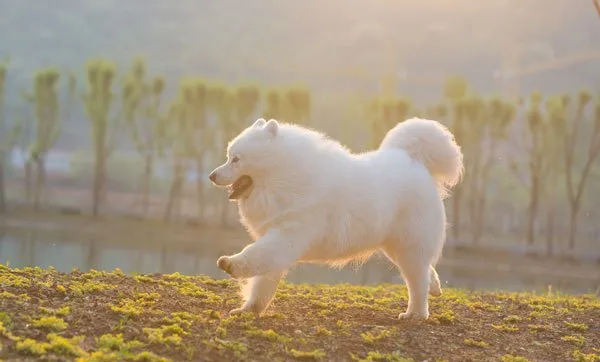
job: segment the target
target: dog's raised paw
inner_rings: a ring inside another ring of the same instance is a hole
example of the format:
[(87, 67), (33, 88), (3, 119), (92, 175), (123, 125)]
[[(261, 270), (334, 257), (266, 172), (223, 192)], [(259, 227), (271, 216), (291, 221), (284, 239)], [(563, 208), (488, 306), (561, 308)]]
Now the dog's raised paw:
[(221, 256), (217, 261), (217, 266), (225, 272), (230, 275), (232, 275), (232, 264), (229, 256)]

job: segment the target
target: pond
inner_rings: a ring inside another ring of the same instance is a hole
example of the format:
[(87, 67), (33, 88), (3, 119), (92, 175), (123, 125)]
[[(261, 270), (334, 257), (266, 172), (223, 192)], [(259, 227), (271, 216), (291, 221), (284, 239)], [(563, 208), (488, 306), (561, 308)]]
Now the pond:
[[(219, 256), (236, 252), (240, 247), (210, 247), (200, 243), (192, 245), (177, 245), (165, 243), (163, 245), (125, 244), (121, 242), (88, 238), (48, 236), (33, 230), (18, 234), (0, 234), (0, 263), (8, 263), (13, 267), (38, 266), (44, 268), (52, 266), (61, 272), (68, 272), (75, 268), (83, 271), (92, 269), (109, 271), (118, 268), (127, 273), (169, 273), (178, 272), (188, 275), (207, 275), (217, 279), (229, 277), (216, 267), (216, 261)], [(544, 292), (552, 284), (552, 289), (577, 294), (594, 292), (598, 286), (598, 281), (591, 279), (558, 278), (545, 275), (520, 273), (496, 267), (476, 267), (474, 263), (441, 260), (437, 268), (443, 286), (479, 290), (535, 291)], [(361, 266), (351, 265), (339, 270), (317, 265), (301, 265), (293, 269), (286, 278), (290, 283), (323, 283), (327, 284), (344, 283), (370, 285), (382, 283), (404, 283), (395, 269), (383, 256), (376, 255), (368, 262)]]

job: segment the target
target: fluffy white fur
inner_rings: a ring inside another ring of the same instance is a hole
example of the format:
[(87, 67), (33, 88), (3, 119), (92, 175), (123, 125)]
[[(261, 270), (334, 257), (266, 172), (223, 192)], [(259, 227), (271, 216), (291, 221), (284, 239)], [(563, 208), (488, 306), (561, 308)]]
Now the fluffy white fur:
[(365, 261), (374, 251), (380, 250), (398, 267), (408, 287), (409, 297), (408, 308), (399, 318), (428, 319), (428, 292), (434, 296), (442, 294), (439, 279), (434, 268), (441, 254), (445, 238), (446, 220), (443, 200), (449, 189), (459, 182), (463, 169), (463, 156), (450, 131), (437, 121), (414, 118), (400, 123), (388, 132), (378, 150), (355, 155), (339, 143), (318, 132), (294, 125), (259, 119), (230, 142), (227, 151), (228, 161), (214, 170), (214, 184), (221, 186), (229, 185), (242, 175), (250, 175), (254, 182), (253, 190), (247, 198), (238, 201), (241, 220), (255, 241), (236, 254), (219, 258), (218, 265), (234, 278), (245, 281), (243, 289), (245, 304), (231, 312), (249, 311), (260, 314), (268, 307), (276, 291), (279, 281), (295, 263), (312, 262), (341, 266), (353, 260)]

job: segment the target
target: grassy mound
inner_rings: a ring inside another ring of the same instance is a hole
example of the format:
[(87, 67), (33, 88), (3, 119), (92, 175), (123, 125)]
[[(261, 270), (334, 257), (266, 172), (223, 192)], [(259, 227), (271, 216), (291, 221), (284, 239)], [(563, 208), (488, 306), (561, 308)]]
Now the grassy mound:
[(94, 271), (83, 273), (76, 271), (66, 274), (38, 268), (13, 269), (0, 265), (0, 360), (159, 361), (211, 360), (216, 361), (252, 360), (269, 361), (287, 360), (442, 361), (600, 361), (600, 299), (594, 296), (539, 295), (507, 293), (475, 293), (446, 289), (442, 297), (431, 299), (431, 317), (427, 322), (400, 322), (396, 317), (407, 305), (406, 287), (394, 285), (367, 287), (344, 285), (328, 286), (282, 284), (273, 305), (264, 317), (257, 319), (248, 314), (228, 316), (227, 312), (240, 304), (235, 283), (230, 280), (214, 280), (207, 277), (191, 277), (178, 274), (127, 276), (117, 270), (111, 273)]

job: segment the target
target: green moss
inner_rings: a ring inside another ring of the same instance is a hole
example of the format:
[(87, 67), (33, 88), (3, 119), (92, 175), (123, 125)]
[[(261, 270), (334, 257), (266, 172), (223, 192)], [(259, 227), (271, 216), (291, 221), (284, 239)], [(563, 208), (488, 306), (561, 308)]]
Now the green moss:
[(151, 352), (145, 351), (143, 352), (136, 354), (138, 355), (133, 356), (132, 360), (136, 362), (170, 362), (170, 359), (163, 357), (158, 356)]
[(343, 330), (347, 329), (351, 327), (351, 324), (347, 322), (341, 320), (337, 320), (336, 322), (336, 326), (341, 329)]
[(248, 351), (248, 347), (243, 343), (236, 341), (226, 340), (216, 337), (212, 339), (204, 342), (204, 344), (210, 347), (220, 351), (225, 350), (232, 352), (236, 357), (240, 358), (245, 355)]
[(17, 297), (16, 295), (7, 291), (4, 291), (0, 293), (0, 298), (5, 299), (16, 299)]
[(173, 316), (171, 313), (171, 317), (164, 317), (163, 320), (166, 324), (176, 324), (184, 326), (188, 328), (193, 324), (194, 320), (192, 319), (185, 319), (181, 317), (177, 316)]
[(589, 328), (589, 326), (583, 323), (575, 323), (567, 321), (566, 321), (563, 323), (572, 329), (573, 329), (580, 332), (584, 332), (588, 330)]
[(498, 325), (494, 324), (490, 325), (496, 330), (502, 331), (505, 332), (515, 332), (519, 330), (519, 328), (502, 324)]
[(118, 304), (109, 304), (111, 310), (124, 316), (129, 317), (133, 317), (148, 313), (160, 314), (160, 311), (152, 310), (151, 307), (156, 304), (156, 301), (160, 298), (160, 294), (156, 293), (139, 293), (135, 295), (134, 299), (127, 298), (123, 298)]
[(83, 274), (82, 275), (81, 277), (85, 279), (92, 279), (105, 277), (110, 273), (108, 273), (105, 271), (99, 271), (95, 269), (90, 269), (89, 271)]
[(530, 331), (534, 333), (548, 331), (550, 330), (550, 327), (546, 325), (531, 324), (527, 326), (529, 327)]
[(332, 331), (331, 331), (326, 328), (321, 326), (317, 326), (315, 331), (315, 335), (320, 336), (330, 336), (332, 335)]
[(291, 338), (279, 334), (271, 329), (265, 330), (253, 328), (246, 331), (246, 335), (253, 337), (257, 337), (265, 339), (274, 342), (279, 342), (283, 343), (290, 342)]
[(378, 332), (371, 332), (361, 333), (361, 336), (364, 341), (369, 344), (373, 344), (382, 339), (390, 337), (393, 333), (392, 331), (388, 330), (381, 330)]
[(152, 343), (158, 344), (175, 345), (181, 345), (182, 337), (188, 334), (180, 325), (176, 324), (171, 324), (169, 325), (164, 325), (159, 328), (144, 328), (143, 331), (147, 336), (148, 340)]
[(356, 361), (363, 362), (387, 361), (392, 362), (414, 362), (413, 358), (407, 358), (400, 356), (399, 352), (389, 353), (382, 353), (378, 351), (370, 351), (365, 358), (361, 358), (351, 355), (352, 359)]
[(105, 334), (96, 339), (96, 344), (97, 348), (101, 350), (105, 350), (117, 352), (122, 355), (126, 355), (130, 353), (132, 349), (143, 346), (143, 343), (139, 341), (124, 341), (122, 334)]
[(12, 299), (18, 302), (19, 303), (23, 303), (27, 302), (32, 299), (26, 294), (21, 294), (17, 295), (13, 293), (7, 291), (3, 291), (0, 295), (0, 299)]
[(591, 353), (587, 354), (582, 352), (578, 350), (575, 350), (572, 354), (572, 356), (575, 362), (599, 362), (600, 360), (600, 354)]
[(84, 338), (82, 337), (76, 337), (69, 339), (50, 333), (47, 337), (48, 342), (40, 342), (30, 339), (26, 339), (16, 343), (16, 350), (25, 354), (35, 356), (42, 356), (51, 353), (59, 356), (80, 357), (86, 356), (87, 354), (80, 346), (80, 345)]
[(72, 295), (77, 296), (81, 296), (101, 291), (111, 290), (117, 287), (114, 285), (104, 283), (93, 280), (84, 280), (83, 282), (79, 281), (75, 281), (70, 284), (68, 288)]
[(90, 355), (83, 357), (78, 358), (76, 362), (111, 362), (123, 360), (121, 356), (117, 352), (105, 351), (94, 351)]
[(84, 337), (76, 337), (69, 339), (53, 334), (48, 334), (48, 338), (50, 346), (47, 351), (63, 356), (75, 356), (73, 357), (83, 356), (87, 353), (79, 346), (84, 339)]
[(515, 315), (511, 315), (506, 317), (502, 320), (507, 323), (515, 323), (519, 322), (523, 320), (524, 319), (520, 317)]
[(225, 338), (227, 334), (227, 329), (223, 327), (217, 327), (216, 331), (216, 335), (220, 338)]
[(507, 355), (502, 356), (501, 361), (504, 362), (531, 362), (527, 358), (518, 356), (516, 356), (509, 354), (505, 354)]
[(170, 284), (176, 287), (178, 292), (184, 295), (191, 296), (204, 300), (208, 304), (218, 304), (222, 303), (223, 299), (215, 293), (211, 292), (204, 288), (190, 281), (186, 281), (181, 283), (175, 284)]
[(453, 324), (456, 318), (454, 312), (450, 310), (445, 310), (440, 313), (434, 316), (434, 319), (438, 321), (441, 324)]
[(3, 327), (4, 328), (9, 331), (12, 329), (13, 323), (12, 324), (12, 319), (8, 313), (6, 312), (0, 312), (0, 323)]
[(16, 350), (23, 353), (23, 354), (35, 356), (40, 356), (46, 353), (47, 348), (49, 343), (41, 343), (34, 340), (28, 338), (22, 341), (16, 343)]
[(5, 287), (26, 288), (32, 285), (32, 282), (30, 278), (18, 274), (13, 272), (14, 273), (4, 273), (0, 274), (0, 285), (3, 285)]
[(67, 329), (67, 323), (63, 319), (53, 316), (43, 317), (32, 321), (32, 325), (37, 328), (52, 331), (61, 331)]
[(561, 340), (570, 342), (575, 345), (580, 347), (581, 345), (582, 347), (585, 342), (585, 338), (583, 336), (579, 335), (568, 335), (570, 336), (565, 336), (561, 337)]
[(20, 338), (16, 336), (11, 333), (12, 325), (10, 318), (9, 316), (2, 318), (4, 320), (0, 320), (0, 336), (1, 336), (5, 338), (14, 342), (20, 340)]
[(135, 275), (133, 278), (137, 281), (141, 283), (159, 283), (159, 280), (156, 279), (145, 275)]
[(326, 357), (326, 353), (322, 350), (321, 349), (317, 349), (309, 351), (302, 351), (298, 350), (291, 348), (293, 349), (288, 350), (288, 354), (292, 357), (298, 359), (319, 359), (324, 358)]
[(71, 309), (70, 306), (65, 306), (57, 309), (53, 309), (40, 306), (39, 309), (42, 313), (51, 315), (60, 316), (66, 316), (70, 313)]
[(330, 304), (326, 302), (320, 301), (316, 300), (318, 301), (313, 301), (312, 300), (311, 305), (317, 308), (326, 309), (328, 309), (334, 306), (330, 306)]

